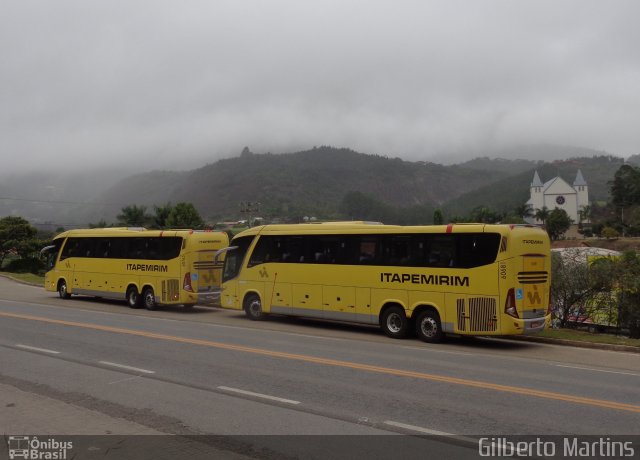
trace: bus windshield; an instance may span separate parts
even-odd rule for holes
[[[222,277],[222,281],[228,280],[237,277],[248,249],[254,238],[253,236],[245,237],[235,238],[233,241],[235,248],[226,253]]]

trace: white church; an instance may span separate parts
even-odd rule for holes
[[[575,224],[580,223],[579,211],[585,206],[589,205],[588,190],[588,185],[579,169],[572,186],[558,176],[544,183],[543,184],[536,170],[530,188],[531,197],[526,203],[533,213],[546,206],[547,209],[552,210],[558,208],[565,210]],[[541,224],[542,222],[534,217],[529,217],[524,220],[532,224]]]

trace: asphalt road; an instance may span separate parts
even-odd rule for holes
[[[164,433],[234,435],[354,435],[372,439],[370,435],[397,434],[446,436],[447,441],[498,435],[637,435],[640,417],[640,354],[566,347],[535,343],[486,339],[454,340],[433,346],[413,339],[399,341],[387,338],[374,328],[278,318],[253,323],[237,312],[201,307],[188,311],[170,307],[160,311],[132,310],[122,303],[77,297],[65,301],[41,288],[22,285],[0,277],[0,382],[61,401],[89,404],[92,410],[133,421]],[[264,436],[260,443],[278,443],[280,438]],[[404,437],[412,442],[431,442],[431,438]],[[329,443],[322,441],[321,449],[330,449]],[[429,445],[430,452],[437,452],[438,446]]]

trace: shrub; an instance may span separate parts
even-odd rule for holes
[[[43,274],[45,271],[45,265],[43,261],[37,258],[23,258],[19,259],[15,259],[10,261],[4,268],[5,271],[15,273],[26,273]]]

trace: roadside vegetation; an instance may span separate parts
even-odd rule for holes
[[[31,273],[18,273],[4,272],[0,271],[0,275],[4,276],[11,279],[30,284],[38,285],[42,286],[44,283],[44,276]]]
[[[634,339],[624,335],[619,335],[607,333],[594,333],[583,330],[563,328],[559,329],[547,329],[538,335],[538,337],[560,340],[567,340],[571,341],[595,343],[602,344],[621,345],[626,346],[637,347],[640,351],[640,339]]]

